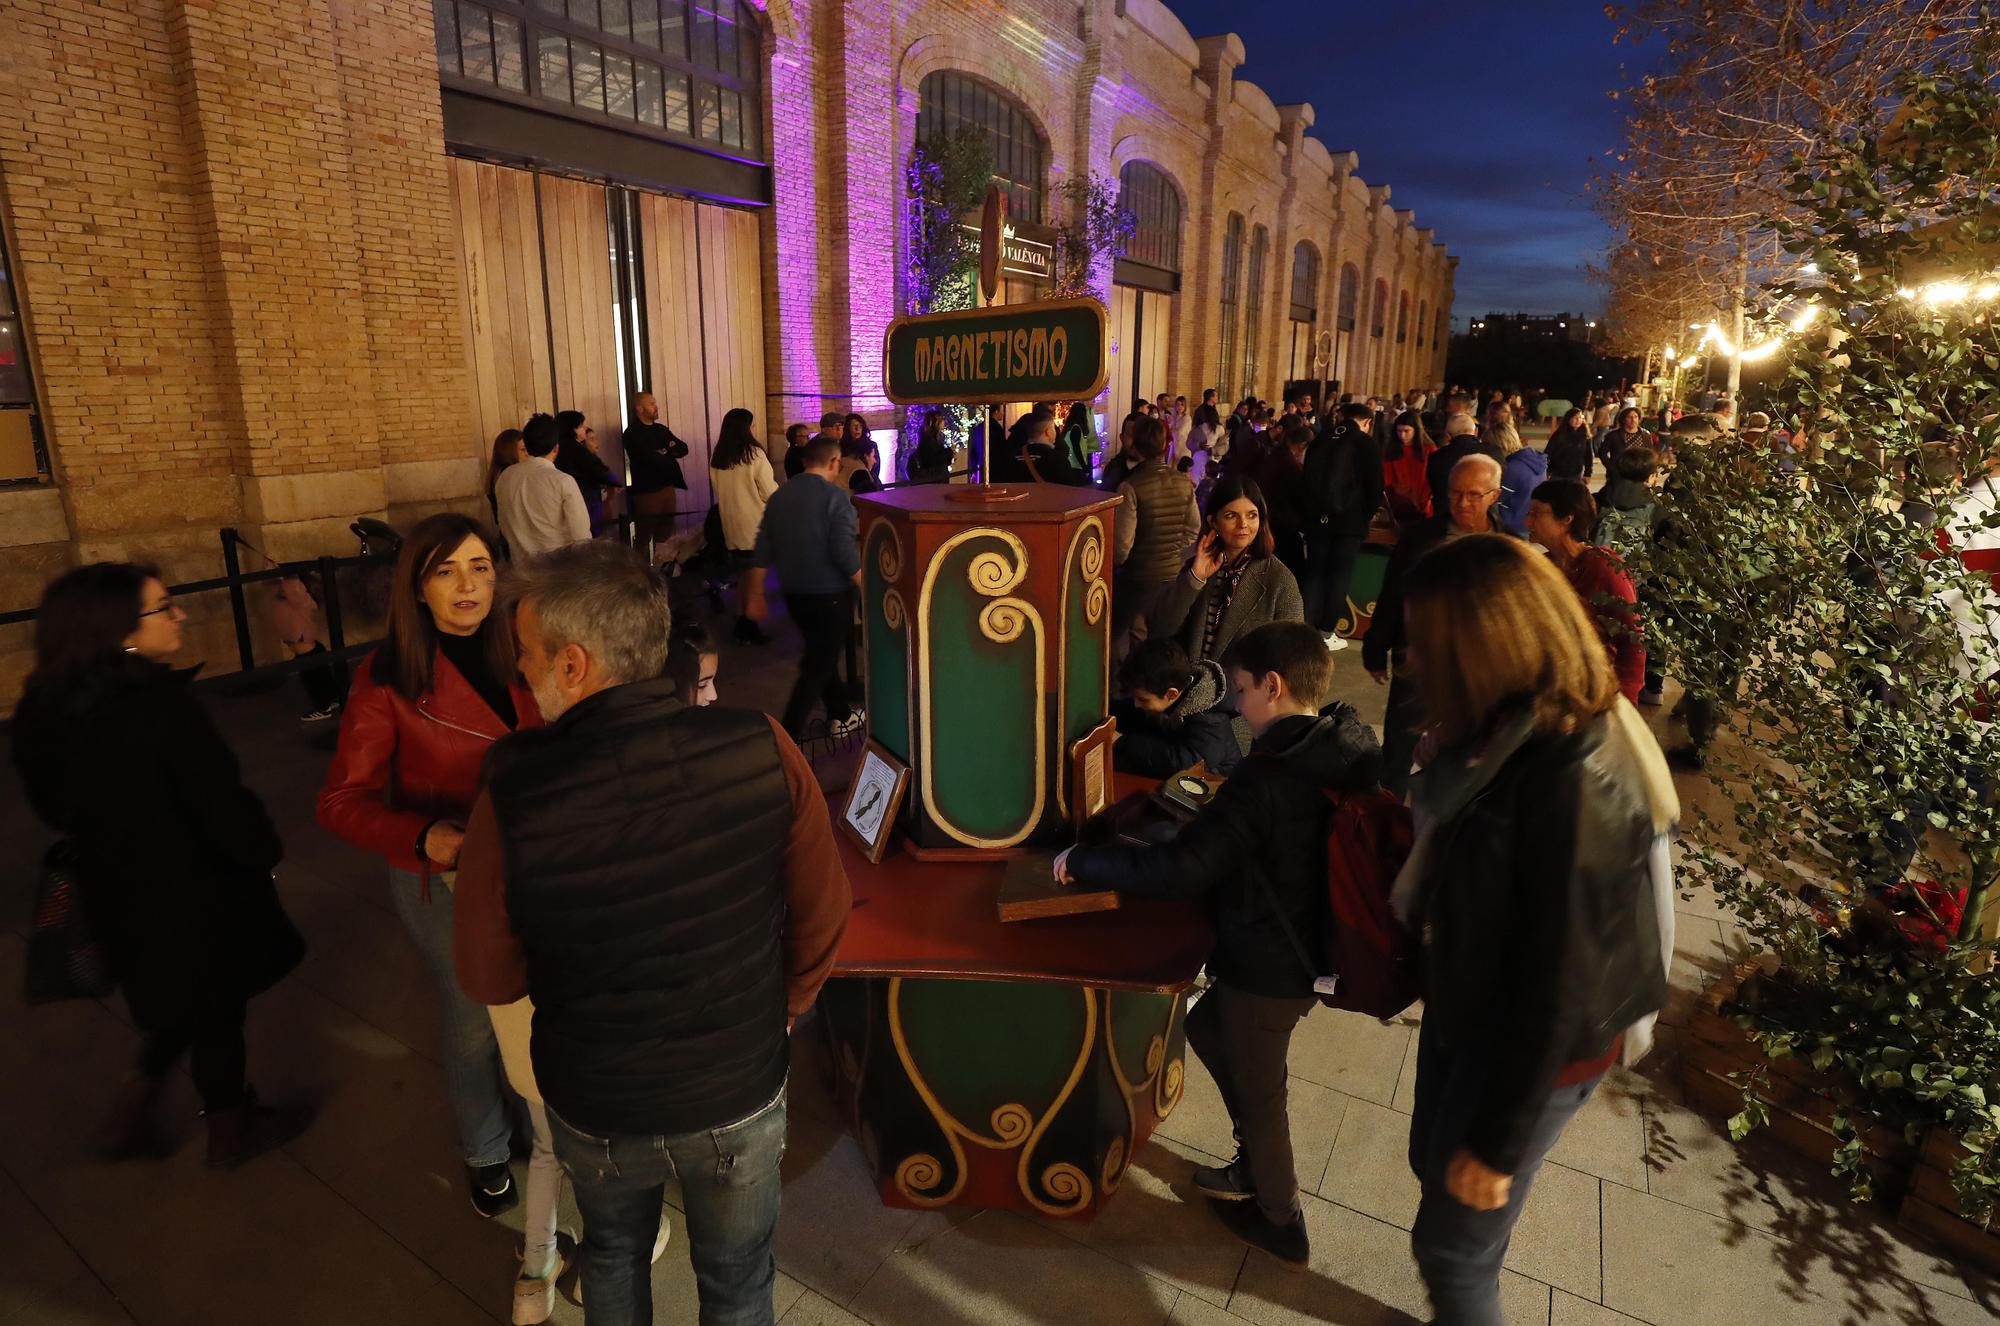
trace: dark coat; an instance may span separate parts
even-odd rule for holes
[[[1581,480],[1591,477],[1594,470],[1593,450],[1587,430],[1565,431],[1559,427],[1546,446],[1545,451],[1548,461],[1548,477],[1552,479],[1566,479]]]
[[[1305,458],[1297,503],[1308,533],[1318,528],[1339,537],[1356,538],[1365,535],[1383,496],[1383,469],[1380,449],[1370,434],[1350,424],[1342,424],[1312,443]]]
[[[1245,572],[1223,615],[1210,656],[1219,661],[1237,637],[1271,621],[1304,621],[1303,602],[1295,577],[1282,562],[1275,556],[1258,559]],[[1148,637],[1167,634],[1177,638],[1191,659],[1204,657],[1202,648],[1209,598],[1218,591],[1217,582],[1195,583],[1190,562],[1147,613]]]
[[[1113,704],[1113,715],[1117,720],[1117,740],[1114,747],[1114,765],[1118,770],[1163,780],[1202,761],[1211,772],[1227,777],[1234,771],[1246,751],[1237,734],[1238,721],[1227,705],[1227,687],[1220,664],[1204,660],[1197,664],[1196,674],[1165,714],[1147,713],[1126,699]]]
[[[1466,1146],[1500,1173],[1516,1173],[1557,1076],[1566,1065],[1601,1058],[1632,1023],[1665,1005],[1666,983],[1648,863],[1655,832],[1645,779],[1625,744],[1608,739],[1608,719],[1601,716],[1573,735],[1530,732],[1518,719],[1475,752],[1446,750],[1416,777],[1419,814],[1437,820],[1411,920],[1423,938],[1425,1029],[1449,1047],[1474,1054],[1487,1065]]]
[[[1327,791],[1355,792],[1377,784],[1382,760],[1374,733],[1349,708],[1335,705],[1326,715],[1286,717],[1271,726],[1206,808],[1169,843],[1143,847],[1119,844],[1073,849],[1066,868],[1079,883],[1139,896],[1208,898],[1217,934],[1210,966],[1220,980],[1246,992],[1284,999],[1311,995],[1313,978],[1274,908],[1282,907],[1294,934],[1311,954],[1327,904],[1326,844],[1331,822]]]
[[[651,494],[669,488],[685,490],[687,486],[680,461],[689,454],[688,445],[680,439],[664,424],[635,422],[624,431],[622,442],[625,455],[631,471],[633,491]]]
[[[305,945],[279,904],[271,873],[283,855],[282,843],[259,798],[243,783],[235,756],[189,685],[190,675],[134,658],[122,663],[95,700],[79,712],[53,707],[29,693],[14,716],[14,758],[30,802],[40,817],[71,840],[78,854],[83,906],[136,1022],[147,1030],[172,1029],[266,989],[298,965]]]
[[[613,474],[600,457],[581,442],[566,438],[559,443],[554,462],[557,469],[569,476],[577,483],[587,509],[593,533],[603,525],[604,489],[608,487],[622,487],[623,483]]]

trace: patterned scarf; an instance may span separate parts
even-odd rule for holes
[[[1253,561],[1247,549],[1230,563],[1224,566],[1210,582],[1209,593],[1200,658],[1213,658],[1221,623],[1237,588]]]

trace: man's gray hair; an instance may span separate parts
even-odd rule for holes
[[[1443,431],[1447,439],[1459,436],[1474,436],[1479,431],[1476,422],[1469,414],[1454,414],[1447,418]]]
[[[1491,476],[1497,485],[1502,479],[1504,474],[1504,467],[1491,456],[1483,452],[1474,452],[1461,458],[1453,464],[1451,471],[1453,475],[1469,468],[1483,468],[1491,471]]]
[[[544,644],[550,656],[571,644],[579,645],[612,684],[648,681],[662,676],[667,665],[672,618],[666,583],[630,549],[616,543],[592,541],[567,545],[515,564],[508,583],[508,604],[534,603]]]

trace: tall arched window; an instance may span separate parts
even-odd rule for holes
[[[1336,327],[1339,331],[1348,332],[1355,330],[1358,324],[1358,292],[1360,276],[1355,263],[1345,263],[1341,268],[1336,320]]]
[[[1295,246],[1290,295],[1291,319],[1309,322],[1316,320],[1320,264],[1318,250],[1310,242],[1302,240]]]
[[[936,71],[925,76],[920,86],[920,106],[916,129],[917,142],[929,141],[968,127],[986,135],[991,149],[994,179],[1006,190],[1012,215],[1030,222],[1042,222],[1048,142],[1024,108],[1005,92],[970,75],[952,71]]]
[[[433,0],[438,64],[443,83],[501,98],[526,97],[562,106],[561,114],[662,136],[694,139],[732,152],[763,159],[762,38],[755,10],[741,0],[610,0],[564,5],[555,0]]]
[[[1253,229],[1248,268],[1248,287],[1244,339],[1244,365],[1243,388],[1246,394],[1256,392],[1258,385],[1262,323],[1262,311],[1269,244],[1269,235],[1266,227],[1260,223]]]
[[[1398,293],[1398,307],[1396,327],[1396,343],[1403,343],[1407,340],[1410,309],[1410,300],[1407,291]]]
[[[1126,259],[1178,274],[1181,270],[1182,208],[1181,195],[1169,177],[1157,167],[1148,162],[1132,161],[1120,170],[1120,206],[1134,217],[1135,229],[1124,255]]]
[[[1421,347],[1425,344],[1426,330],[1429,320],[1428,304],[1426,300],[1419,302],[1419,309],[1415,327],[1417,345]]]
[[[1370,329],[1371,337],[1382,337],[1385,333],[1389,292],[1386,280],[1378,278],[1374,285]]]
[[[1225,403],[1234,401],[1238,394],[1232,375],[1236,366],[1237,308],[1240,290],[1240,271],[1244,233],[1244,218],[1232,212],[1227,219],[1223,244],[1220,291],[1219,395]]]
[[[1433,346],[1444,343],[1445,331],[1445,311],[1441,306],[1435,313],[1433,328]]]

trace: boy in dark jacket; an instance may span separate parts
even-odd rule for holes
[[[1227,683],[1221,666],[1207,659],[1193,664],[1178,640],[1164,637],[1147,640],[1133,649],[1119,670],[1119,685],[1128,697],[1112,705],[1118,736],[1114,749],[1114,765],[1117,770],[1163,779],[1202,762],[1212,772],[1226,777],[1235,770],[1244,753],[1235,729],[1235,716],[1226,709]]]
[[[1195,1171],[1194,1182],[1236,1236],[1296,1268],[1309,1263],[1308,1239],[1299,1203],[1286,1104],[1287,1061],[1291,1032],[1314,1004],[1313,974],[1299,948],[1311,945],[1324,923],[1331,807],[1326,793],[1364,791],[1377,784],[1381,760],[1373,732],[1344,704],[1319,712],[1331,689],[1332,659],[1317,631],[1302,622],[1272,622],[1247,633],[1232,644],[1222,661],[1240,712],[1257,739],[1250,753],[1208,806],[1169,843],[1144,847],[1119,844],[1074,848],[1056,859],[1057,878],[1138,896],[1207,897],[1217,937],[1208,965],[1216,981],[1187,1014],[1187,1042],[1213,1074],[1234,1126],[1240,1153],[1228,1165]]]

